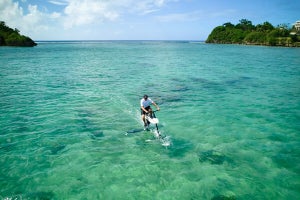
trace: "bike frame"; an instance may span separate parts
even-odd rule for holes
[[[152,115],[155,119],[156,117],[155,112],[157,112],[157,110],[153,111],[152,110]],[[155,124],[157,132],[160,136],[160,134],[157,123]],[[146,119],[148,125],[148,127],[150,123],[147,118]],[[149,113],[146,115],[148,116],[151,114]]]

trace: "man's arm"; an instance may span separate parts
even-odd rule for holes
[[[160,108],[159,107],[153,100],[152,104],[156,107],[159,112]]]
[[[145,113],[149,113],[148,112],[144,107],[145,106],[141,106],[141,108]]]

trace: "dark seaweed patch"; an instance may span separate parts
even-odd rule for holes
[[[65,149],[66,145],[64,145],[58,144],[60,145],[56,145],[51,148],[51,154],[57,154],[64,149]]]
[[[100,129],[92,120],[92,119],[94,116],[94,114],[88,111],[82,110],[80,112],[79,110],[78,117],[79,115],[78,123],[82,132],[87,132],[91,134],[90,136],[92,139],[96,139],[104,137],[104,135],[103,131],[99,130]]]
[[[300,173],[299,165],[295,165],[295,163],[299,163],[296,161],[299,161],[299,156],[298,156],[300,152],[298,149],[290,146],[286,146],[285,148],[282,148],[282,150],[278,152],[273,156],[271,156],[272,160],[280,167],[283,167],[287,169],[292,170],[297,173]]]
[[[182,157],[188,152],[193,149],[194,146],[193,145],[191,142],[183,139],[172,139],[172,146],[171,146],[167,149],[169,149],[168,155],[171,157]]]
[[[238,78],[225,81],[226,84],[231,85],[235,85],[245,83],[247,81],[251,80],[251,78],[250,77],[240,76],[242,77],[238,77]]]
[[[104,135],[103,131],[93,131],[92,133],[92,137],[91,135],[92,139],[94,139],[100,138],[104,137]]]
[[[241,76],[243,77],[238,77],[238,78],[225,81],[224,84],[227,86],[237,88],[242,88],[250,84],[251,84],[251,78],[249,77]]]
[[[25,198],[25,199],[38,200],[51,200],[55,198],[55,196],[53,192],[49,192],[39,191],[41,192],[36,192],[27,194]]]
[[[172,89],[170,90],[173,92],[184,92],[189,90],[190,89],[186,86],[177,86]]]
[[[211,200],[236,200],[236,197],[234,196],[230,196],[220,195],[216,195],[218,196],[214,196]]]
[[[11,151],[15,148],[16,144],[10,143],[6,143],[0,146],[0,151],[4,151],[7,152]]]
[[[193,82],[196,82],[199,87],[208,91],[216,91],[221,92],[225,91],[225,88],[223,84],[213,81],[207,80],[208,79],[198,78],[191,78],[192,83]]]
[[[167,102],[180,102],[184,99],[182,99],[182,95],[168,95],[164,96],[159,96],[156,98],[156,102],[161,105],[162,104],[166,103]]]
[[[226,161],[230,162],[229,161],[230,159],[228,158],[223,154],[217,151],[213,150],[209,150],[209,151],[200,152],[198,156],[199,156],[199,162],[208,162],[212,164],[220,165],[224,163]]]

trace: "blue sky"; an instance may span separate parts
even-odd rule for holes
[[[214,27],[221,25],[227,22],[237,24],[240,19],[248,19],[255,25],[260,24],[267,21],[276,26],[280,24],[287,24],[292,25],[295,21],[300,20],[300,0],[0,0],[0,21],[5,21],[8,26],[19,29],[21,33],[30,37],[35,40],[205,40]]]

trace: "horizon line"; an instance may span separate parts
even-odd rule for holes
[[[81,39],[77,39],[73,40],[33,40],[36,42],[108,42],[106,41],[110,42],[117,41],[123,42],[121,41],[128,42],[134,42],[138,41],[143,42],[143,41],[148,42],[159,42],[163,41],[168,42],[205,42],[205,40],[169,40],[149,39],[144,39],[146,40],[140,39],[142,40],[138,39],[137,40],[131,39],[126,40],[121,39],[115,40],[116,39],[108,40],[103,40],[99,39],[95,40]]]

